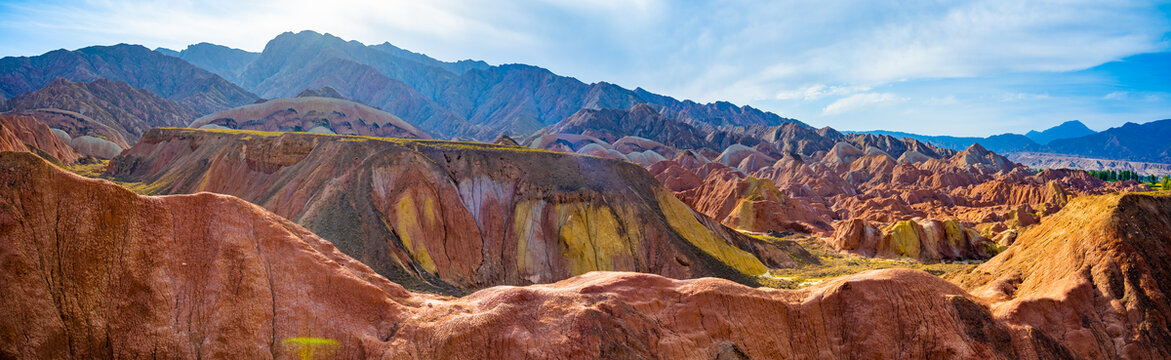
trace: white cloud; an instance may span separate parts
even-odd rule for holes
[[[1047,94],[1026,93],[1018,92],[1012,93],[1007,93],[1001,96],[1001,101],[1011,102],[1016,101],[1043,100],[1052,98]]]
[[[1102,97],[1103,99],[1108,100],[1121,100],[1127,98],[1128,93],[1125,91],[1114,91]]]
[[[0,1],[0,55],[33,55],[56,49],[125,42],[179,49],[191,43],[206,41],[257,52],[280,32],[309,29],[371,44],[385,42],[446,60],[473,58],[495,63],[528,63],[588,82],[604,81],[698,101],[726,100],[756,106],[808,122],[835,126],[852,121],[847,114],[863,108],[877,109],[910,96],[940,113],[970,110],[974,99],[987,106],[1014,107],[1023,120],[1046,112],[1028,104],[1055,104],[1069,96],[1059,83],[1040,88],[1025,86],[1029,75],[1081,69],[1138,53],[1168,50],[1171,21],[1158,2],[1078,0],[1030,1],[1008,0],[951,0],[912,2],[888,2],[865,0],[668,2],[661,0],[519,0],[515,1],[311,0],[126,0]],[[1145,102],[1145,90],[1124,88],[1132,92],[1117,101]],[[963,87],[940,83],[968,79]],[[1094,91],[1091,101],[1114,90]],[[889,123],[905,122],[906,117],[890,116]],[[985,80],[1002,79],[997,85]]]
[[[837,115],[855,111],[883,104],[888,104],[894,102],[908,100],[891,93],[862,93],[848,96],[837,100],[823,108],[822,115]]]
[[[829,96],[839,96],[868,91],[872,88],[868,86],[828,86],[824,84],[815,84],[802,89],[785,91],[778,93],[775,98],[779,100],[817,100]]]

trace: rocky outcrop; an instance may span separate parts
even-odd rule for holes
[[[774,231],[785,232],[820,233],[830,230],[829,219],[822,216],[824,209],[815,209],[804,201],[785,196],[770,180],[746,176],[716,162],[708,163],[697,171],[705,176],[701,179],[698,174],[680,166],[678,161],[663,161],[650,166],[649,171],[666,187],[672,191],[683,201],[704,215],[720,220],[722,224],[738,229],[760,232]]]
[[[1171,199],[1166,192],[1159,194],[1117,194],[1077,197],[1059,212],[1042,220],[1041,224],[1022,233],[1008,250],[955,280],[990,304],[993,315],[1014,326],[1029,327],[1047,335],[1054,347],[1066,350],[1074,358],[1166,358],[1171,356],[1171,322],[1171,270],[1166,261],[1171,252]]]
[[[65,163],[73,163],[81,157],[74,152],[67,142],[63,141],[46,126],[34,118],[25,116],[14,116],[0,115],[0,151],[34,152]]]
[[[773,257],[780,249],[739,234],[697,214],[662,187],[644,170],[627,162],[484,144],[352,137],[295,133],[280,134],[215,130],[154,129],[132,149],[111,162],[109,174],[117,178],[144,183],[155,192],[168,194],[207,191],[236,195],[306,226],[389,278],[411,288],[454,293],[496,285],[546,283],[595,270],[621,270],[649,272],[677,278],[719,276],[751,284],[770,267],[787,266],[786,257]]]
[[[347,100],[327,97],[305,96],[304,97],[275,99],[218,112],[201,117],[191,122],[189,128],[219,128],[268,131],[287,131],[420,139],[430,139],[428,135],[401,119],[387,112]]]
[[[852,219],[837,222],[834,235],[829,242],[835,249],[865,256],[895,259],[903,258],[928,263],[961,260],[985,259],[997,254],[1003,248],[995,242],[985,237],[977,231],[955,219],[945,220],[931,220],[921,219],[897,221],[881,229],[861,219]]]
[[[963,358],[967,359],[1164,358],[1171,354],[1166,321],[1171,309],[1166,261],[1171,198],[1151,195],[1116,195],[1080,198],[1023,236],[1017,245],[958,280],[978,296],[939,278],[917,270],[879,270],[833,279],[799,290],[754,289],[720,279],[672,280],[652,274],[593,272],[548,285],[492,287],[458,299],[410,292],[385,279],[297,225],[234,197],[206,194],[143,198],[108,182],[73,176],[29,154],[0,152],[0,278],[0,353],[4,358],[104,357],[229,358],[287,358],[311,354],[347,358],[526,358],[545,359],[648,358],[698,359],[755,358]]]
[[[168,358],[292,358],[302,349],[298,337],[337,339],[331,354],[344,358],[368,356],[361,343],[386,337],[408,316],[402,309],[426,301],[427,297],[408,293],[299,226],[234,197],[206,193],[154,198],[142,197],[106,181],[87,179],[65,172],[30,154],[0,152],[0,271],[0,357],[6,358],[127,358],[153,356]]]

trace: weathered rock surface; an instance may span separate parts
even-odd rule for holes
[[[192,121],[188,127],[195,128],[214,126],[230,129],[250,130],[311,132],[400,138],[429,139],[430,136],[390,113],[351,101],[329,97],[309,96],[292,98],[272,99],[261,103],[248,105],[221,111],[201,117]]]
[[[364,138],[297,133],[275,134],[213,130],[154,129],[132,149],[112,161],[108,173],[118,178],[146,183],[157,194],[208,192],[236,195],[306,226],[389,278],[411,288],[453,293],[502,284],[548,283],[594,270],[623,270],[649,272],[677,278],[719,276],[750,284],[769,268],[791,265],[778,247],[739,234],[693,211],[637,166],[626,162],[485,144]]]
[[[921,219],[897,221],[881,229],[861,219],[852,219],[837,222],[833,237],[829,242],[835,249],[870,257],[889,258],[893,259],[904,258],[927,262],[935,262],[950,260],[985,259],[997,254],[1001,249],[997,243],[985,237],[977,231],[954,219],[946,220],[927,220]]]
[[[1166,321],[1169,311],[1167,249],[1171,203],[1169,196],[1119,195],[1080,198],[1023,236],[1020,243],[959,280],[981,297],[939,278],[917,270],[878,270],[831,280],[799,290],[754,289],[719,279],[672,280],[651,274],[594,272],[547,285],[492,287],[458,299],[410,292],[378,275],[299,226],[237,198],[211,194],[141,197],[105,181],[86,179],[65,172],[30,154],[0,152],[0,291],[0,351],[4,358],[100,357],[237,358],[294,358],[310,346],[315,355],[382,359],[501,358],[574,359],[621,358],[725,359],[730,358],[964,358],[969,359],[1166,358],[1171,350]]]
[[[295,337],[323,337],[342,341],[333,354],[342,358],[372,356],[364,352],[361,343],[387,337],[406,316],[396,302],[417,304],[426,298],[408,293],[299,226],[234,197],[207,193],[152,198],[142,197],[106,181],[82,178],[57,168],[29,153],[1,152],[0,157],[0,294],[0,358],[133,358],[153,356],[165,358],[293,358],[299,349],[284,340]]]
[[[65,163],[73,163],[81,157],[74,152],[67,142],[63,141],[46,126],[34,118],[26,116],[18,116],[0,115],[0,151],[38,152]]]
[[[1045,334],[1055,346],[1078,358],[1109,358],[1154,359],[1171,357],[1171,268],[1166,260],[1171,256],[1171,195],[1165,192],[1157,194],[1117,194],[1077,197],[1059,212],[1042,220],[1041,224],[1022,233],[1009,249],[956,280],[965,287],[992,304],[992,314],[1014,326],[1031,327]]]

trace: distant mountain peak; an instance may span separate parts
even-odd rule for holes
[[[1077,120],[1070,120],[1063,123],[1040,132],[1036,131],[1030,131],[1024,135],[1037,143],[1044,145],[1056,140],[1080,137],[1096,133],[1087,127],[1081,122]]]

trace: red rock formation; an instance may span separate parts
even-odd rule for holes
[[[748,177],[718,163],[710,163],[700,168],[705,178],[700,179],[696,174],[681,167],[674,161],[664,161],[651,166],[650,170],[664,186],[675,192],[676,196],[696,210],[728,226],[744,230],[763,232],[767,231],[812,233],[829,231],[829,218],[821,216],[825,209],[815,208],[801,200],[785,196],[767,179]]]
[[[1001,250],[997,243],[984,237],[980,233],[956,220],[925,220],[921,219],[899,221],[880,229],[861,219],[852,219],[837,222],[833,237],[828,243],[836,249],[869,257],[876,257],[896,259],[901,258],[931,263],[947,260],[983,259],[993,256]]]
[[[362,344],[387,338],[408,315],[402,308],[428,300],[425,296],[411,294],[336,250],[332,245],[294,224],[240,199],[207,193],[151,198],[140,196],[106,181],[83,178],[63,171],[30,154],[0,152],[0,294],[0,358],[136,358],[154,356],[164,358],[293,358],[299,349],[287,340],[296,337],[334,338],[341,344],[331,351],[339,358],[371,357]]]
[[[24,116],[10,116],[0,115],[0,151],[16,151],[33,152],[38,151],[66,163],[73,163],[80,158],[67,143],[60,140],[49,128],[32,117]]]
[[[1020,243],[959,280],[985,298],[975,298],[956,285],[917,270],[880,270],[839,278],[798,290],[753,289],[719,279],[673,280],[650,274],[595,272],[546,285],[489,288],[459,299],[407,292],[298,226],[236,198],[210,194],[157,197],[140,197],[105,181],[79,178],[28,154],[0,153],[0,260],[0,355],[6,358],[102,357],[233,358],[290,358],[309,345],[317,354],[348,358],[434,359],[439,358],[524,358],[547,359],[644,358],[700,359],[753,358],[892,358],[1045,359],[1078,356],[1090,358],[1165,358],[1171,355],[1167,318],[1171,311],[1171,268],[1162,259],[1171,255],[1166,245],[1171,239],[1171,198],[1166,196],[1120,195],[1075,199],[1071,205],[1022,237]]]
[[[650,272],[678,278],[720,276],[751,284],[770,267],[792,265],[772,260],[777,248],[739,234],[697,214],[661,187],[643,168],[621,161],[483,144],[347,137],[298,133],[274,134],[217,130],[154,129],[126,154],[112,161],[109,173],[119,178],[143,183],[163,194],[208,191],[239,196],[308,227],[389,278],[411,288],[456,294],[493,285],[547,283],[594,270],[622,270]]]
[[[1083,358],[1112,358],[1151,359],[1171,357],[1171,299],[1171,269],[1166,260],[1171,254],[1171,196],[1164,194],[1116,194],[1075,198],[1057,214],[1044,218],[1041,224],[1024,232],[1009,249],[956,280],[992,304],[993,315],[1015,326],[1032,327],[1047,335],[1054,344],[1065,347],[1073,356]]]

